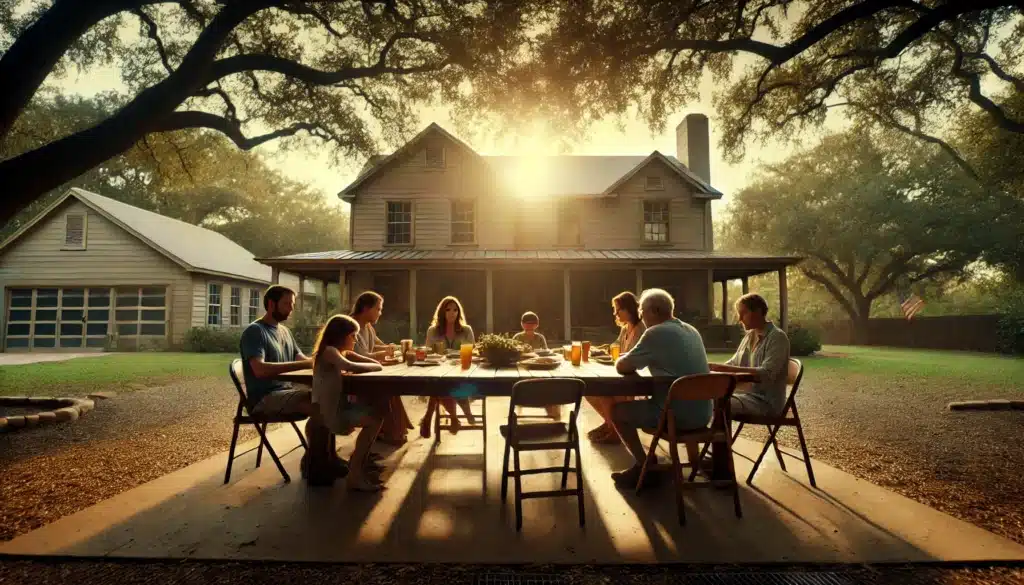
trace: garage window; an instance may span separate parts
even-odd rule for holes
[[[6,346],[10,350],[26,349],[57,349],[105,348],[107,344],[107,337],[110,332],[111,310],[111,289],[107,287],[70,287],[64,288],[11,289],[11,303],[7,313]]]
[[[123,343],[126,338],[165,337],[167,313],[166,306],[166,287],[119,287],[116,292],[116,300],[115,317],[118,335]]]

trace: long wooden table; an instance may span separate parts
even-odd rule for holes
[[[346,391],[354,394],[367,393],[381,393],[410,396],[455,396],[459,395],[510,396],[513,384],[522,379],[561,377],[578,378],[586,382],[585,394],[591,396],[650,396],[657,384],[670,385],[674,378],[653,376],[645,370],[637,374],[623,375],[618,373],[612,365],[605,365],[595,361],[585,362],[576,367],[566,360],[555,369],[532,369],[521,366],[496,368],[489,365],[474,363],[464,371],[457,359],[430,366],[414,366],[403,363],[385,366],[381,371],[348,376],[345,380]],[[302,370],[278,375],[277,379],[304,385],[312,385],[312,370]]]

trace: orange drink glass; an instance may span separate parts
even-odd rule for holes
[[[471,366],[473,349],[474,345],[470,343],[460,345],[460,357],[461,367],[463,370],[467,369]]]
[[[617,343],[612,343],[609,348],[609,352],[612,360],[618,360],[620,353],[620,345]]]
[[[573,342],[571,348],[571,361],[572,365],[576,366],[580,365],[583,352],[582,351],[582,344],[579,342]]]
[[[582,362],[589,362],[589,357],[591,345],[591,341],[583,341],[581,351],[582,349]]]

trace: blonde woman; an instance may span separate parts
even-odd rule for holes
[[[646,328],[639,315],[639,304],[635,295],[631,292],[626,291],[615,296],[612,300],[612,304],[616,324],[620,326],[620,333],[616,341],[620,347],[620,355],[627,353],[634,347]],[[634,400],[634,396],[587,396],[586,400],[601,416],[603,420],[602,424],[588,432],[588,438],[595,443],[619,443],[619,438],[611,424],[611,410],[615,403]]]
[[[431,347],[438,343],[444,343],[447,349],[459,349],[463,343],[475,343],[475,338],[473,330],[466,322],[464,311],[460,301],[455,296],[446,296],[437,305],[431,324],[426,333],[426,344]],[[443,405],[452,417],[452,426],[451,431],[454,435],[459,429],[460,422],[456,415],[456,400],[452,398],[437,398],[433,397],[429,399],[426,412],[420,424],[420,435],[425,438],[430,437],[430,425],[438,403]],[[475,424],[468,399],[459,399],[458,403],[467,417],[469,424]]]

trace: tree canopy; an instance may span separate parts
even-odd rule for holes
[[[820,144],[767,169],[754,184],[738,193],[730,204],[724,232],[727,247],[796,254],[806,257],[798,268],[804,276],[826,290],[863,333],[874,302],[882,296],[919,283],[962,275],[967,265],[983,257],[995,242],[1007,240],[1019,227],[999,215],[1001,201],[969,179],[943,156],[906,142],[883,148],[875,137],[864,133],[845,133],[826,137]]]
[[[759,139],[795,136],[803,128],[821,126],[829,111],[839,108],[848,119],[887,126],[956,151],[941,138],[945,121],[974,107],[996,126],[1015,134],[1024,134],[1024,116],[1005,107],[1007,99],[1024,93],[1024,2],[1011,0],[978,0],[971,2],[947,0],[714,0],[584,0],[553,6],[535,46],[534,58],[502,89],[511,108],[539,109],[565,133],[607,115],[634,115],[634,108],[654,127],[662,128],[664,120],[698,98],[701,82],[708,73],[719,90],[715,100],[725,154],[733,161],[743,157],[747,145]],[[481,105],[501,98],[496,95],[480,99]],[[991,80],[999,96],[992,95]]]
[[[0,230],[0,240],[6,238],[71,187],[81,187],[126,203],[221,232],[259,257],[344,247],[348,239],[348,216],[336,205],[329,205],[321,195],[273,170],[255,154],[238,150],[225,138],[209,131],[185,130],[150,136],[129,149],[48,193],[17,215]],[[110,113],[107,100],[56,96],[34,102],[18,120],[0,151],[4,157],[7,148],[26,150],[94,123]]]
[[[410,115],[412,105],[436,99],[456,100],[465,90],[471,73],[486,70],[492,74],[514,62],[527,28],[521,16],[531,3],[518,0],[467,2],[463,0],[98,0],[27,0],[0,3],[0,142],[4,139],[49,75],[75,69],[86,72],[105,64],[119,69],[128,91],[112,98],[119,108],[97,122],[0,162],[0,184],[4,185],[0,223],[42,194],[127,150],[148,134],[199,128],[217,131],[243,150],[281,138],[288,145],[309,137],[328,143],[340,157],[374,155],[378,138],[405,136],[416,117]]]

